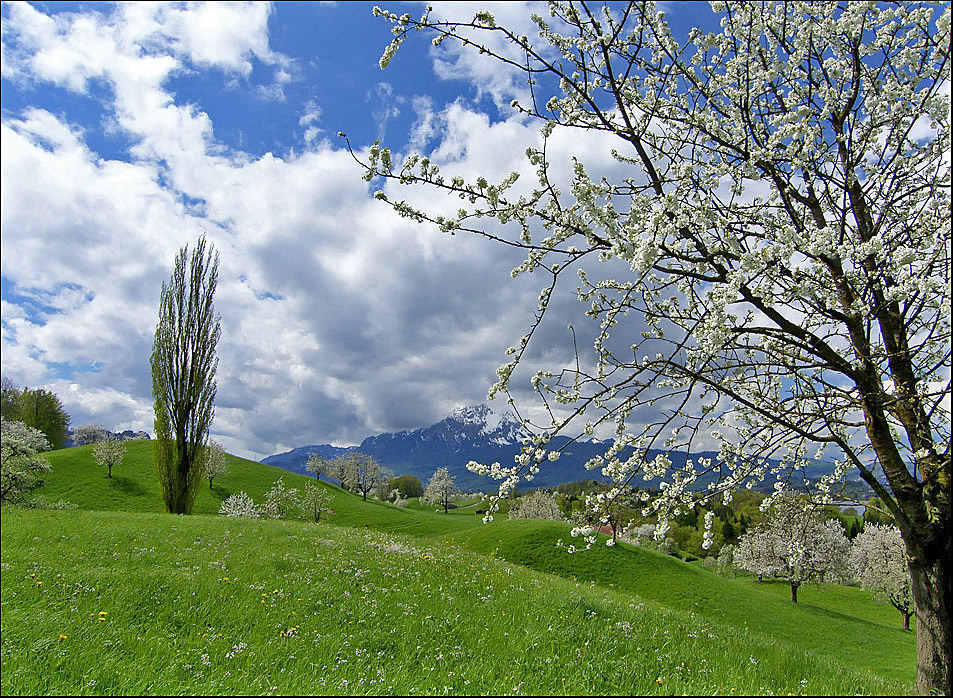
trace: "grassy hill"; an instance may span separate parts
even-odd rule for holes
[[[85,510],[164,513],[153,458],[153,443],[149,441],[130,441],[123,464],[113,469],[113,478],[107,478],[105,469],[96,465],[92,458],[92,445],[54,451],[47,453],[52,469],[39,492],[49,501],[65,500]],[[332,494],[333,522],[339,525],[361,527],[369,526],[377,530],[407,533],[413,535],[438,535],[476,525],[481,521],[471,510],[455,510],[450,517],[417,507],[413,509],[400,508],[371,499],[367,501],[334,485],[321,481]],[[280,477],[288,488],[300,488],[313,478],[234,456],[227,455],[229,467],[227,474],[215,479],[211,488],[204,483],[196,497],[193,514],[218,514],[222,503],[228,496],[244,491],[257,502],[263,502],[266,493]]]
[[[165,511],[161,498],[153,460],[154,442],[145,440],[127,442],[127,450],[122,464],[114,468],[112,478],[107,478],[106,470],[96,465],[92,458],[92,446],[82,446],[45,453],[53,470],[45,479],[45,484],[39,492],[50,501],[63,499],[87,510],[97,510],[159,513]],[[306,477],[236,457],[227,454],[228,473],[214,480],[212,488],[201,487],[196,498],[193,514],[217,514],[223,501],[231,494],[245,491],[257,501],[263,500],[265,494],[280,476],[289,487],[301,486]]]
[[[549,521],[513,520],[500,527],[483,527],[447,536],[470,551],[485,553],[537,570],[585,582],[593,582],[658,602],[663,606],[682,609],[736,628],[740,632],[791,638],[799,647],[864,671],[874,664],[883,675],[899,679],[909,678],[915,661],[915,644],[911,635],[900,630],[900,615],[889,606],[872,604],[870,594],[858,588],[829,584],[807,584],[798,604],[791,603],[789,586],[782,582],[760,584],[752,580],[728,580],[710,571],[657,552],[622,543],[614,547],[598,546],[584,553],[569,554],[552,543],[561,538],[569,540],[570,525]]]
[[[470,508],[446,514],[367,501],[325,483],[334,496],[331,522],[235,520],[215,515],[224,497],[243,489],[259,502],[279,475],[289,487],[300,486],[305,477],[230,456],[230,472],[198,495],[195,516],[175,517],[162,513],[149,442],[135,442],[111,480],[93,464],[88,447],[53,452],[44,497],[78,503],[80,511],[2,511],[2,693],[238,693],[440,693],[643,694],[702,693],[901,694],[913,689],[915,638],[899,629],[899,618],[860,589],[827,585],[805,586],[795,606],[782,585],[723,579],[700,567],[627,544],[571,555],[554,547],[556,538],[568,536],[568,526],[546,521],[497,521],[485,527]]]

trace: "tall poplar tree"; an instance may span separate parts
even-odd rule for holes
[[[187,245],[179,250],[170,282],[162,286],[158,320],[151,358],[155,419],[155,464],[164,502],[169,513],[190,514],[199,483],[204,474],[202,457],[213,418],[217,367],[216,348],[221,334],[220,317],[214,311],[213,298],[217,283],[219,256],[212,246],[207,247],[204,235],[198,239],[190,258]]]

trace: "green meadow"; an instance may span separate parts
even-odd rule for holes
[[[625,544],[570,555],[555,545],[570,534],[568,525],[548,521],[498,520],[484,526],[473,505],[438,514],[418,504],[401,508],[353,495],[331,485],[333,513],[323,522],[229,519],[216,514],[224,498],[243,489],[258,502],[280,476],[289,487],[301,487],[305,477],[230,456],[230,472],[199,492],[193,516],[163,514],[149,442],[135,442],[111,479],[94,465],[88,446],[48,453],[53,470],[39,491],[48,501],[66,500],[79,506],[73,510],[2,510],[2,694],[472,694],[781,695],[906,694],[913,691],[916,641],[900,629],[899,614],[856,587],[829,585],[803,586],[798,604],[790,603],[787,585],[721,577],[698,565]]]

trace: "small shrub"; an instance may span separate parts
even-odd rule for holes
[[[236,494],[230,495],[222,504],[219,513],[228,517],[239,518],[259,518],[261,514],[260,510],[255,505],[252,498],[243,491]]]
[[[314,482],[308,482],[302,494],[297,503],[302,512],[307,518],[311,518],[317,524],[320,520],[322,515],[333,513],[329,505],[332,500],[331,494],[323,487]]]
[[[48,510],[70,510],[77,509],[78,505],[62,499],[55,502],[49,501],[42,497],[38,496],[31,501],[28,508],[32,508]]]
[[[289,489],[284,486],[282,477],[279,477],[272,489],[266,495],[266,500],[260,512],[264,517],[274,519],[282,519],[286,517],[297,507],[300,498],[298,490],[293,488]]]

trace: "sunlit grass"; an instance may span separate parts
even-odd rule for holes
[[[744,693],[903,693],[912,687],[915,663],[914,636],[901,630],[893,613],[860,589],[830,585],[805,585],[793,605],[784,585],[724,579],[704,569],[652,551],[622,545],[570,555],[555,546],[558,537],[568,539],[569,525],[504,518],[483,526],[475,501],[445,514],[412,499],[408,508],[367,500],[324,482],[334,498],[328,522],[239,520],[215,515],[226,496],[244,490],[258,502],[280,476],[288,487],[302,487],[306,477],[229,456],[230,472],[199,492],[194,516],[178,517],[162,513],[150,442],[137,442],[111,480],[93,464],[88,447],[48,453],[53,469],[41,491],[47,499],[74,501],[80,511],[2,511],[2,694],[111,693],[347,693],[735,694]]]
[[[865,672],[871,666],[877,673],[899,680],[912,680],[916,658],[914,635],[901,629],[895,613],[874,602],[871,594],[858,588],[827,584],[809,584],[802,587],[797,605],[791,602],[789,586],[781,583],[763,584],[747,579],[727,580],[708,570],[657,552],[622,543],[612,548],[601,544],[586,552],[569,554],[553,544],[561,538],[569,542],[571,526],[550,521],[519,520],[447,535],[448,539],[471,550],[565,577],[629,592],[667,607],[682,609],[736,628],[737,633],[759,633],[787,641],[804,650]]]
[[[547,575],[439,542],[320,524],[102,512],[5,510],[2,514],[2,690],[3,694],[310,693],[456,694],[465,693],[569,694],[902,693],[907,684],[803,650],[796,644],[652,601],[628,592]]]

